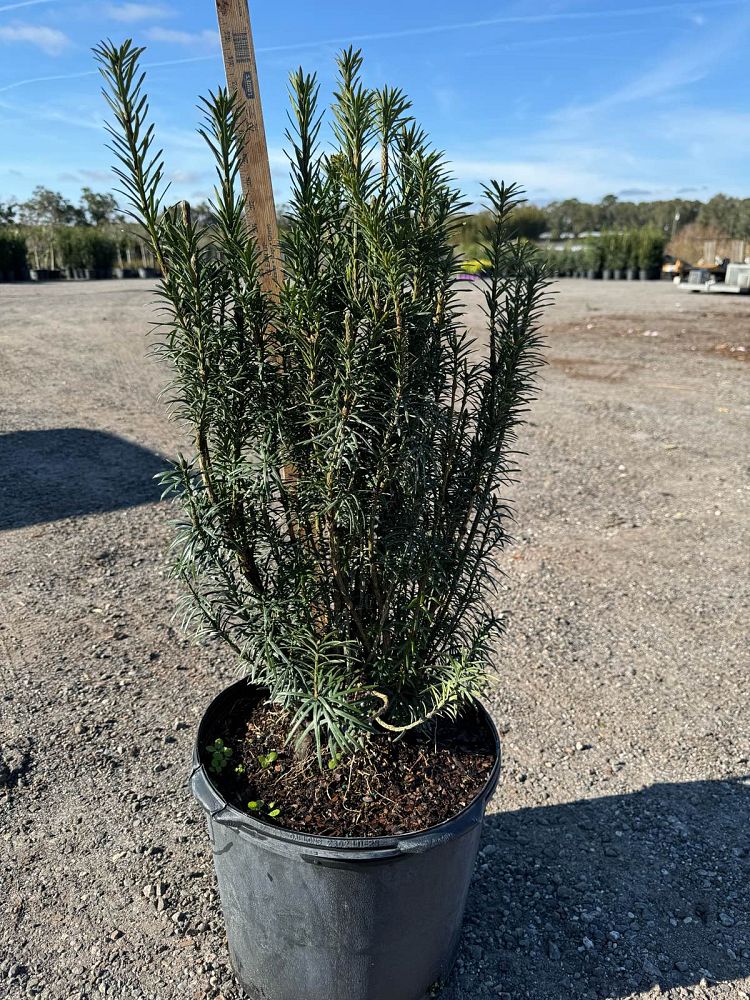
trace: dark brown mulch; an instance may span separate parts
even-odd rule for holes
[[[367,751],[341,760],[333,770],[324,765],[322,773],[314,752],[300,758],[293,746],[284,747],[288,728],[286,712],[247,697],[236,704],[234,713],[211,738],[220,737],[233,753],[221,774],[208,773],[226,799],[241,810],[294,831],[320,836],[351,837],[391,836],[425,830],[461,812],[483,788],[495,763],[494,739],[481,717],[473,712],[456,723],[440,719],[426,731],[412,731],[399,740],[385,736],[370,740]],[[262,768],[258,758],[277,753],[275,761]],[[204,763],[210,764],[210,755],[204,750]],[[268,813],[278,809],[280,814],[270,819]],[[257,803],[257,808],[249,809],[249,802]]]

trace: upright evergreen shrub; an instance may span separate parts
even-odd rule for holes
[[[18,231],[12,227],[0,227],[0,280],[16,280],[25,276],[27,269],[27,256],[26,241]]]
[[[492,604],[498,557],[509,536],[510,500],[517,467],[516,433],[532,397],[540,356],[539,326],[548,281],[532,244],[512,238],[511,212],[522,201],[518,187],[493,182],[485,189],[489,213],[482,237],[482,254],[492,265],[483,290],[484,330],[476,338],[464,328],[454,231],[464,205],[445,164],[414,120],[405,94],[395,88],[370,89],[361,82],[361,56],[352,50],[342,54],[331,120],[332,148],[321,149],[322,118],[315,78],[298,71],[291,78],[290,158],[292,191],[282,246],[284,277],[277,296],[261,290],[263,268],[237,186],[242,123],[233,99],[222,88],[202,101],[204,138],[217,166],[211,229],[196,223],[187,204],[168,205],[139,62],[142,50],[128,43],[97,49],[113,119],[111,133],[118,174],[135,219],[147,233],[163,275],[160,355],[172,365],[171,412],[191,430],[193,450],[179,457],[164,484],[183,510],[175,546],[175,572],[187,587],[186,623],[229,644],[251,681],[268,688],[270,700],[288,710],[289,738],[311,737],[334,754],[382,734],[397,734],[439,715],[455,716],[481,694],[502,622]]]
[[[106,272],[112,269],[116,258],[117,246],[113,239],[99,231],[96,227],[82,226],[60,226],[55,230],[55,241],[61,264],[70,269]]]
[[[582,253],[586,268],[597,273],[600,272],[605,265],[605,251],[601,238],[591,238],[587,240]]]
[[[602,234],[601,241],[604,266],[612,270],[622,270],[628,266],[629,248],[630,238],[628,232],[609,232]]]
[[[663,231],[656,228],[645,228],[640,233],[638,243],[638,267],[647,270],[655,270],[662,267],[667,240]]]

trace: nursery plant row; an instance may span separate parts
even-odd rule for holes
[[[665,234],[659,228],[644,228],[615,232],[608,232],[560,248],[552,246],[540,251],[546,262],[549,275],[555,277],[575,277],[596,279],[654,280],[660,278],[667,242]],[[469,256],[461,267],[466,276],[487,275],[491,273],[490,263],[486,258]]]
[[[587,277],[591,279],[602,279],[655,280],[660,278],[666,247],[666,237],[660,229],[643,228],[616,232],[606,232],[569,248],[549,248],[546,253],[550,274],[561,277]]]
[[[155,277],[158,273],[150,256],[136,237],[130,233],[108,232],[92,226],[31,227],[9,226],[0,228],[0,282],[30,280],[90,279],[144,277]]]

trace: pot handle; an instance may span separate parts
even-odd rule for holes
[[[212,817],[223,810],[228,804],[219,796],[206,776],[204,766],[199,764],[192,772],[190,780],[191,791],[204,810]]]

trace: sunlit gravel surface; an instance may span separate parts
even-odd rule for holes
[[[491,706],[504,737],[503,779],[488,819],[459,958],[442,1000],[686,997],[750,998],[750,744],[748,718],[748,527],[750,298],[692,295],[659,283],[603,283],[563,281],[547,325],[548,359],[542,394],[520,439],[522,483],[517,492],[517,543],[506,555],[498,605],[507,614],[508,634],[498,651]],[[182,442],[157,398],[163,374],[145,355],[152,283],[130,281],[0,288],[0,997],[239,1000],[228,960],[204,822],[186,787],[194,725],[207,700],[233,675],[233,663],[216,645],[192,647],[171,623],[176,594],[164,571],[170,516],[150,478]],[[477,321],[476,294],[466,286],[468,316]]]

